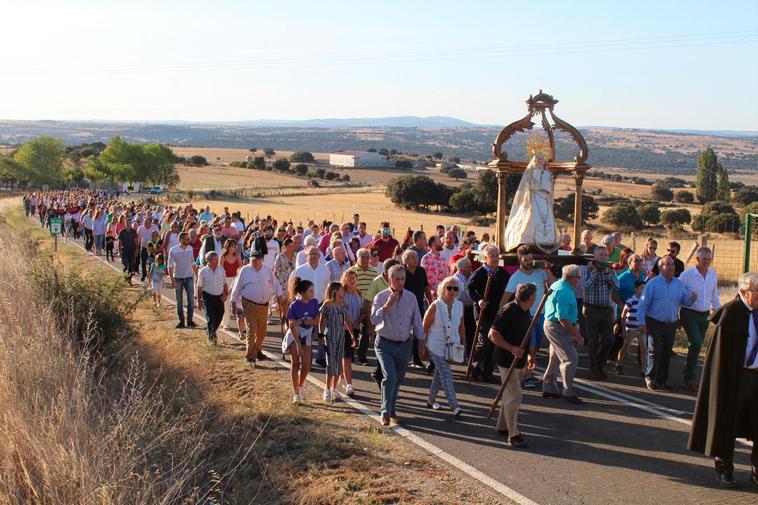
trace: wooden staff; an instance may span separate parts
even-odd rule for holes
[[[474,337],[475,339],[470,350],[468,362],[465,375],[466,379],[470,379],[472,368],[473,358],[477,340],[483,317],[484,309],[480,309],[479,317],[477,319]],[[487,301],[495,274],[495,272],[490,272],[488,276],[483,297],[482,300]]]
[[[520,345],[521,350],[525,350],[531,339],[532,332],[542,310],[546,302],[548,296],[551,292],[550,290],[546,290],[525,334]],[[497,408],[502,396],[515,368],[516,363],[521,359],[514,356],[511,364],[500,388],[496,396],[488,413],[487,418],[491,418]]]

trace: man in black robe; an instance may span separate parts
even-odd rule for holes
[[[707,349],[695,411],[688,443],[688,450],[700,452],[715,459],[717,479],[725,487],[735,487],[733,459],[736,438],[746,438],[753,441],[751,456],[752,469],[751,482],[758,487],[758,273],[744,273],[738,280],[739,295],[719,309],[711,319],[718,327]]]

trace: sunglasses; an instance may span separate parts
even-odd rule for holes
[[[446,286],[446,290],[449,291],[457,292],[459,291],[459,287],[457,286]]]

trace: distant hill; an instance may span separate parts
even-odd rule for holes
[[[441,151],[445,158],[455,156],[464,160],[484,162],[491,160],[491,146],[501,127],[480,126],[451,118],[431,118],[397,117],[398,118],[309,120],[304,123],[286,121],[276,126],[248,123],[129,122],[87,121],[24,121],[0,120],[0,144],[16,144],[43,135],[59,137],[68,145],[96,142],[108,142],[115,134],[130,142],[158,142],[179,146],[262,148],[270,147],[276,150],[330,152],[341,150],[394,149],[401,153],[424,156]],[[729,170],[758,172],[758,135],[736,135],[742,132],[724,132],[720,135],[712,132],[682,132],[605,127],[580,128],[588,143],[590,163],[599,170],[605,167],[645,172],[652,171],[669,174],[694,174],[699,152],[709,145],[715,149],[723,165]],[[558,131],[556,135],[556,152],[558,160],[571,160],[577,151],[567,134]],[[524,158],[526,132],[514,136],[505,147],[510,159]],[[453,124],[457,126],[407,126],[420,121],[430,124]],[[362,121],[386,122],[394,125],[364,126]],[[346,124],[352,122],[362,126],[325,126],[329,124]]]
[[[399,116],[395,117],[357,118],[333,118],[298,120],[286,120],[266,119],[226,122],[222,124],[235,124],[249,126],[288,127],[354,128],[361,127],[385,127],[408,128],[466,128],[488,126],[481,125],[450,117],[440,116],[419,117],[415,116]]]

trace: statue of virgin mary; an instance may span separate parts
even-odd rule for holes
[[[547,162],[551,157],[550,147],[539,134],[534,134],[527,143],[527,151],[531,155],[531,159],[522,177],[514,198],[503,239],[504,249],[507,253],[517,249],[521,244],[536,246],[546,253],[552,253],[558,248],[560,241],[560,236],[555,222],[553,208],[554,198],[554,179],[547,166]]]

